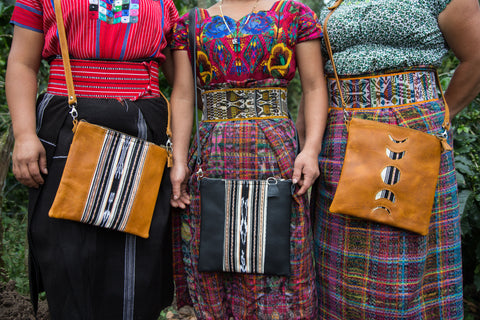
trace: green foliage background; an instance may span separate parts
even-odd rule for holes
[[[454,120],[453,126],[456,168],[459,187],[459,194],[462,230],[463,261],[466,320],[480,318],[480,157],[480,95]],[[0,261],[0,281],[15,280],[19,291],[25,295],[28,291],[28,285],[26,265],[27,248],[26,243],[27,190],[15,180],[10,170],[6,180],[6,184],[2,194],[3,200],[0,211],[0,217],[4,229],[3,250]],[[13,0],[0,1],[0,136],[6,132],[11,124],[5,97],[4,80],[7,59],[12,37],[12,27],[8,24],[13,8]],[[458,63],[457,59],[450,53],[446,58],[440,70],[441,85],[446,88]],[[295,115],[301,92],[301,86],[297,76],[292,82],[289,88],[289,105]],[[197,4],[196,0],[174,0],[181,15],[190,8]],[[39,84],[40,90],[44,90],[47,79],[48,66],[44,65],[39,75]],[[318,13],[322,5],[322,1],[306,0],[304,2],[314,9]],[[198,0],[199,7],[206,7],[214,3],[213,0]],[[163,78],[161,83],[168,96],[170,89]]]

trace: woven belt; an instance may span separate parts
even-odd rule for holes
[[[159,73],[159,63],[155,61],[136,62],[70,59],[73,79],[75,90],[77,97],[92,98],[99,98],[128,99],[135,100],[141,98],[152,98],[161,96],[158,79]],[[47,92],[57,95],[67,96],[68,92],[66,84],[62,59],[54,59],[50,64],[50,74]]]
[[[411,70],[400,72],[396,72],[389,74],[378,74],[366,75],[359,77],[339,77],[346,106],[346,108],[377,108],[406,105],[410,104],[426,102],[441,99],[436,78],[435,71],[430,69],[424,70]],[[330,107],[341,108],[340,97],[335,79],[329,76],[327,80],[330,94],[329,99]]]
[[[202,94],[203,104],[203,121],[216,121],[231,120],[277,118],[284,118],[288,117],[287,97],[287,88],[236,88],[234,89],[225,89],[204,91]]]

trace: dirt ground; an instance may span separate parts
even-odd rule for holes
[[[15,290],[15,282],[11,280],[7,283],[0,283],[0,320],[36,320],[33,312],[33,308],[28,297],[21,295]],[[39,301],[38,320],[45,320],[49,319],[46,301]]]
[[[47,302],[40,300],[39,303],[39,309],[37,314],[37,318],[35,318],[32,305],[31,305],[29,297],[19,294],[15,289],[15,282],[11,280],[7,283],[0,283],[0,320],[48,320],[49,318]],[[160,320],[197,320],[191,307],[185,307],[178,310],[173,306],[163,311],[159,319]]]

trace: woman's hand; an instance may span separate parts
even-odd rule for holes
[[[18,181],[28,187],[37,188],[45,182],[41,174],[47,174],[47,165],[45,149],[36,135],[24,135],[16,138],[12,158],[12,169],[14,175]]]
[[[300,187],[297,193],[299,195],[304,195],[312,185],[316,179],[319,175],[318,154],[305,150],[300,152],[295,160],[294,167],[294,172],[292,178],[292,183],[297,183]]]
[[[190,204],[190,199],[189,195],[187,191],[187,186],[188,180],[190,176],[190,171],[186,164],[174,164],[170,171],[170,177],[172,185],[172,194],[170,202],[172,207],[184,209]]]

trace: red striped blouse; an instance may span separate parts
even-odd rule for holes
[[[62,9],[67,36],[67,40],[71,57],[79,59],[103,59],[126,60],[157,58],[162,62],[165,58],[161,51],[166,47],[171,35],[172,28],[178,18],[178,13],[172,0],[62,0]],[[43,33],[45,37],[45,42],[42,54],[44,58],[60,55],[60,49],[58,41],[53,0],[17,0],[12,16],[11,23],[20,27]]]

